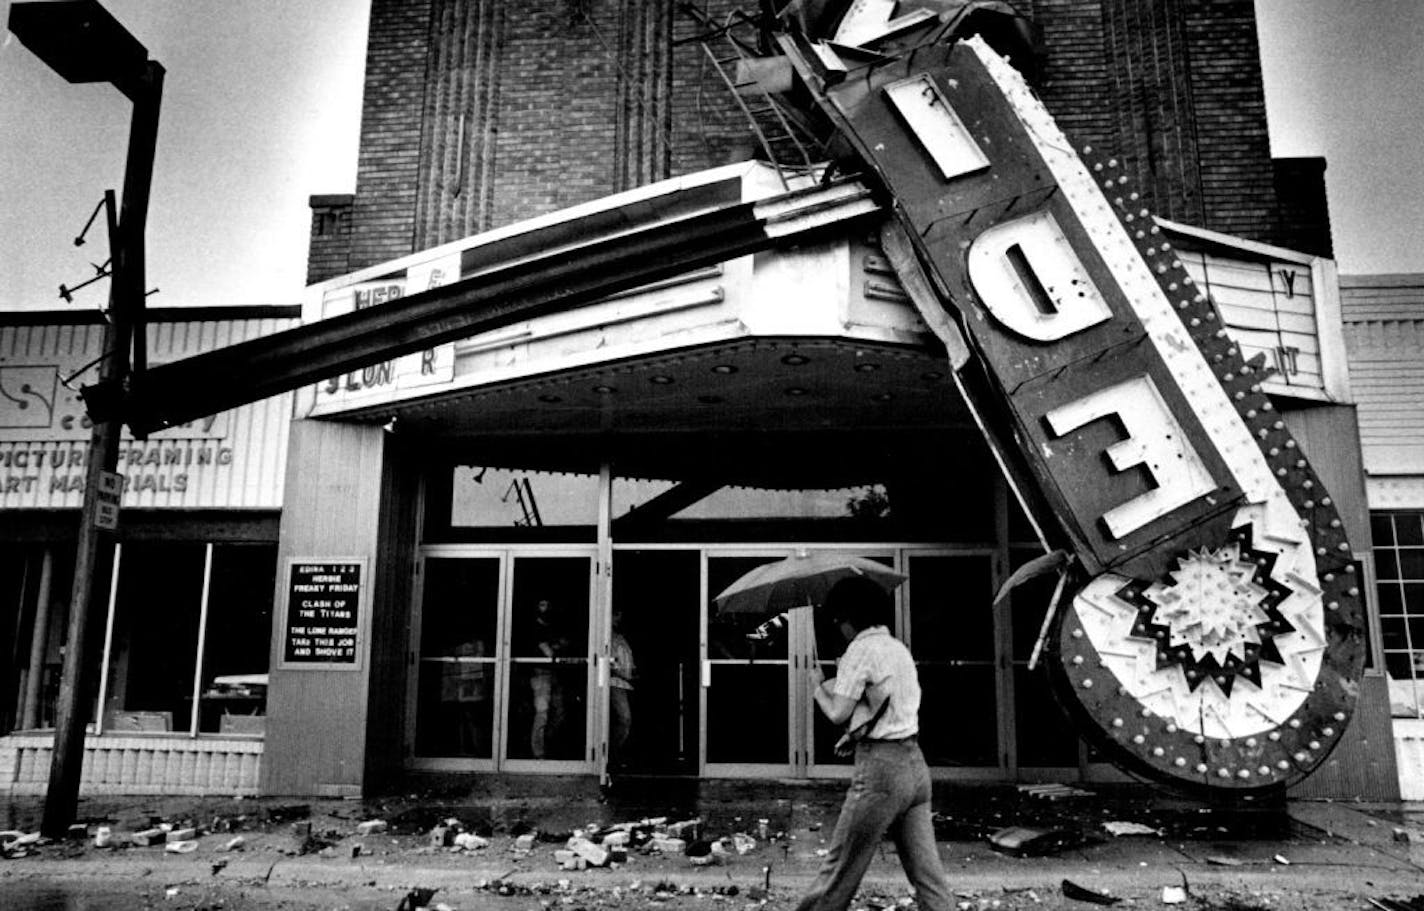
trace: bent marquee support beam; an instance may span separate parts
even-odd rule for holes
[[[1050,679],[1083,733],[1119,764],[1161,781],[1212,791],[1279,791],[1315,770],[1344,734],[1363,673],[1365,630],[1360,576],[1333,503],[1261,387],[1262,365],[1244,362],[1207,295],[1198,290],[1113,159],[1086,166],[1018,73],[979,38],[950,44],[928,30],[923,41],[901,34],[902,50],[866,64],[837,59],[837,47],[790,34],[780,38],[783,51],[849,150],[842,164],[882,183],[896,217],[882,234],[896,269],[914,278],[911,298],[953,353],[967,343],[969,352],[951,358],[960,389],[1046,544],[1073,552],[1078,575],[1051,634]]]
[[[459,282],[149,369],[126,384],[96,383],[80,390],[93,419],[121,418],[137,437],[403,355],[547,314],[576,308],[605,296],[772,247],[807,242],[828,231],[843,232],[859,220],[884,217],[867,187],[851,179],[753,201],[741,201],[737,182],[674,191],[569,222],[560,222],[509,235],[465,252],[468,263]]]

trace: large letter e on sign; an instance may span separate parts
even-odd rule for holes
[[[1148,471],[1157,487],[1105,512],[1102,519],[1112,537],[1120,539],[1178,508],[1213,491],[1215,483],[1152,380],[1144,375],[1103,389],[1047,413],[1046,419],[1054,435],[1060,437],[1099,418],[1112,417],[1124,428],[1126,437],[1104,450],[1110,464],[1119,472],[1141,465]]]

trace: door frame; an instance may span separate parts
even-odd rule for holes
[[[1012,780],[1015,774],[1015,715],[1013,700],[1011,617],[991,604],[984,604],[982,610],[992,611],[993,638],[990,665],[993,672],[997,743],[996,762],[992,765],[974,766],[930,765],[933,780],[974,781],[994,782]],[[976,544],[950,545],[928,544],[921,546],[901,547],[898,552],[900,571],[911,577],[897,591],[897,616],[904,641],[911,645],[914,641],[913,618],[910,602],[913,597],[914,576],[909,573],[909,564],[914,557],[983,557],[989,560],[991,591],[997,591],[1004,578],[1000,549],[992,545]]]

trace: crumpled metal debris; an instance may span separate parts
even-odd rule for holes
[[[1071,899],[1101,905],[1113,905],[1122,901],[1121,897],[1113,896],[1105,892],[1088,888],[1075,883],[1065,878],[1062,882],[1061,886],[1064,897]]]

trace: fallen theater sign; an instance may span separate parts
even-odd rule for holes
[[[948,346],[960,386],[1045,540],[1076,558],[1048,657],[1055,687],[1088,735],[1121,763],[1161,780],[1235,790],[1279,787],[1308,775],[1338,741],[1354,706],[1365,645],[1361,583],[1333,503],[1260,387],[1261,360],[1245,363],[1206,295],[1197,289],[1113,159],[1084,164],[1016,70],[978,38],[950,44],[934,33],[941,19],[921,24],[924,37],[899,35],[899,54],[881,45],[876,56],[799,36],[781,38],[782,49],[849,151],[845,169],[868,171],[884,186],[894,211],[882,238],[915,303]]]

